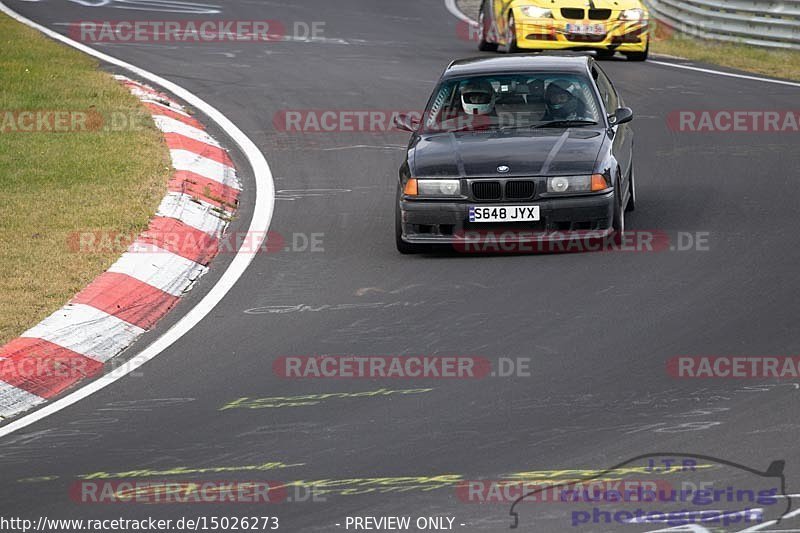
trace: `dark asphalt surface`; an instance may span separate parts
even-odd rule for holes
[[[399,256],[393,244],[394,190],[406,133],[280,133],[273,126],[273,115],[285,109],[420,109],[441,71],[452,58],[474,55],[474,44],[457,38],[457,22],[438,0],[400,2],[358,0],[228,1],[216,19],[325,21],[325,40],[314,42],[102,45],[102,50],[179,83],[225,113],[264,150],[279,192],[271,230],[283,235],[323,233],[324,252],[286,252],[257,256],[248,272],[206,320],[135,375],[0,441],[0,516],[78,518],[278,515],[284,531],[338,531],[348,515],[452,516],[460,531],[501,531],[509,528],[508,504],[469,505],[432,477],[448,475],[469,479],[506,479],[514,473],[578,468],[603,469],[637,455],[662,451],[706,454],[764,470],[772,459],[785,459],[788,492],[800,492],[798,389],[791,383],[724,380],[690,381],[669,378],[664,363],[675,355],[790,355],[800,353],[797,210],[800,196],[795,180],[800,161],[796,133],[695,134],[672,132],[665,126],[668,112],[685,109],[793,109],[799,89],[619,60],[601,63],[635,112],[638,205],[627,221],[629,229],[708,233],[708,251],[564,254],[527,256]],[[100,471],[115,479],[178,480],[300,480],[331,489],[324,501],[271,505],[78,505],[67,491],[76,480]],[[464,381],[286,380],[274,376],[271,363],[280,355],[467,354],[489,358],[530,357],[531,376]],[[11,1],[9,7],[60,32],[72,20],[201,18],[187,15],[80,6],[63,0]],[[220,410],[235,399],[372,391],[382,388],[423,392],[327,399],[314,405]],[[558,512],[525,506],[520,527],[528,531],[644,531],[658,528],[615,525],[576,529]],[[213,280],[213,275],[178,309],[187,310]],[[282,462],[286,467],[259,471],[248,466]],[[245,171],[246,193],[254,185]]]

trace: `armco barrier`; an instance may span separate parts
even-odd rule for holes
[[[708,39],[744,43],[758,46],[800,50],[800,0],[645,0],[653,18],[664,24],[686,34]]]

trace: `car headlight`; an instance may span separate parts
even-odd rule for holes
[[[532,18],[552,18],[552,10],[535,6],[522,6],[518,9],[526,16]]]
[[[575,193],[598,192],[610,188],[606,179],[602,174],[595,174],[593,175],[552,177],[547,179],[547,192],[560,194],[567,193]]]
[[[421,196],[459,196],[461,193],[461,187],[460,180],[456,179],[426,179],[417,179],[417,184],[418,194]]]
[[[637,21],[641,20],[645,18],[645,13],[643,9],[639,8],[634,8],[621,11],[619,18],[620,20],[631,21]]]

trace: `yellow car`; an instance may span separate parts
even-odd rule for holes
[[[535,51],[546,50],[596,50],[600,58],[613,56],[618,51],[631,60],[642,61],[647,60],[649,49],[649,14],[641,0],[483,0],[479,15],[480,51],[496,51],[501,44],[510,52],[525,50]]]

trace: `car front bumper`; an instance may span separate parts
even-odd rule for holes
[[[430,244],[456,244],[477,239],[493,238],[502,235],[504,242],[552,242],[572,239],[576,236],[604,238],[612,233],[615,198],[613,191],[605,194],[588,196],[541,199],[522,202],[500,202],[495,205],[538,205],[540,209],[540,221],[512,223],[469,223],[469,208],[472,204],[490,208],[494,203],[477,203],[466,200],[458,201],[410,200],[401,197],[398,206],[403,240],[409,243]]]
[[[516,32],[517,46],[522,49],[545,50],[612,50],[622,52],[643,52],[647,49],[649,36],[649,20],[633,21],[607,20],[603,21],[552,19],[536,19],[522,16],[516,19],[515,28]],[[603,24],[606,30],[606,34],[585,36],[567,33],[567,24]]]

